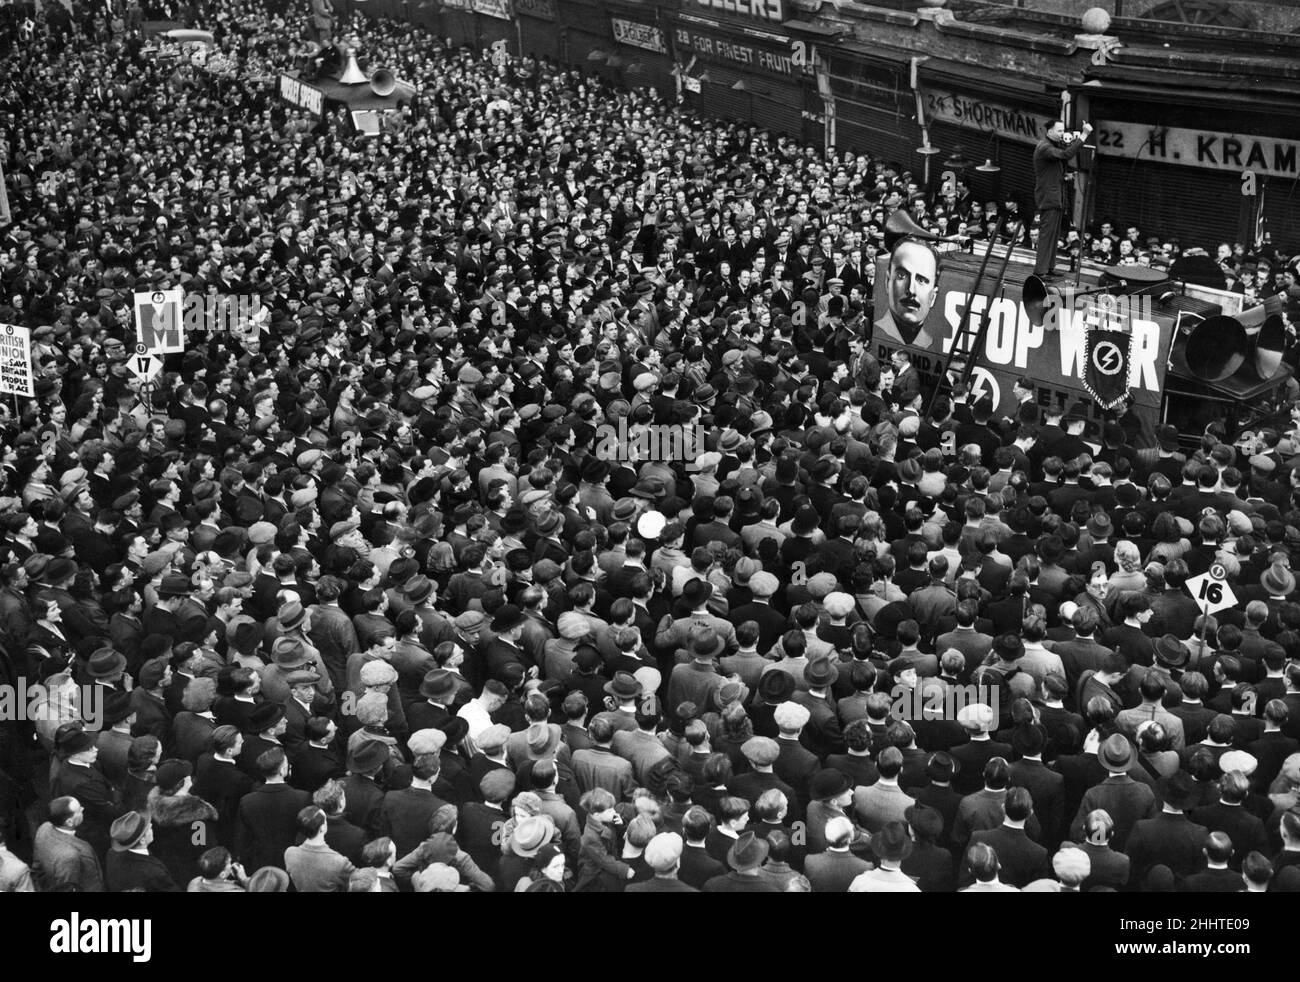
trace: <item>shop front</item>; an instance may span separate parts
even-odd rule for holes
[[[643,8],[622,10],[610,6],[610,21],[611,33],[616,45],[616,56],[620,62],[625,82],[629,87],[654,88],[662,98],[671,103],[676,98],[676,80],[666,31],[654,21],[654,13]]]
[[[1113,220],[1121,228],[1136,226],[1143,237],[1177,238],[1181,247],[1202,246],[1212,254],[1220,241],[1243,241],[1249,249],[1262,237],[1284,252],[1300,251],[1300,201],[1294,192],[1300,177],[1300,139],[1295,139],[1295,120],[1238,111],[1225,115],[1187,106],[1138,104],[1128,100],[1093,98],[1092,107],[1098,152],[1096,218]]]
[[[684,77],[685,104],[703,114],[726,119],[734,119],[820,145],[823,140],[823,100],[816,87],[814,47],[806,40],[764,28],[721,22],[688,13],[678,13],[673,26],[673,50]]]
[[[505,50],[511,54],[518,54],[518,35],[514,17],[513,0],[471,0],[471,6],[476,15],[479,47],[490,48],[504,44]]]
[[[519,41],[521,54],[536,58],[543,58],[559,61],[561,57],[555,0],[514,0],[514,8],[518,18]]]
[[[476,45],[478,28],[470,0],[441,0],[441,33],[454,45]]]

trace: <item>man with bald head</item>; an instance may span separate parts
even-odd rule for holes
[[[875,323],[875,340],[926,348],[932,347],[937,339],[923,327],[938,295],[938,258],[930,246],[920,240],[905,238],[896,245],[890,257],[886,284],[888,309]]]

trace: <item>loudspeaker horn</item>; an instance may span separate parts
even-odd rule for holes
[[[1041,277],[1032,274],[1027,277],[1022,286],[1021,300],[1031,324],[1036,327],[1042,327],[1046,317],[1047,301],[1050,291],[1048,285]],[[1075,298],[1109,292],[1111,288],[1105,286],[1073,291],[1072,297]]]
[[[397,83],[394,73],[390,69],[381,68],[374,71],[370,77],[370,86],[375,95],[381,97],[387,97],[395,91]]]
[[[955,235],[951,236],[938,236],[920,227],[904,208],[898,208],[887,219],[883,235],[886,248],[892,252],[895,245],[904,238],[909,238],[934,242],[966,242],[970,236]]]
[[[348,48],[347,53],[347,60],[344,70],[338,79],[340,83],[346,85],[362,84],[369,81],[368,77],[363,73],[358,64],[354,48]]]
[[[1269,297],[1264,303],[1251,308],[1236,318],[1226,315],[1213,316],[1199,323],[1187,338],[1185,352],[1188,367],[1197,377],[1210,382],[1222,381],[1237,373],[1250,358],[1252,372],[1262,379],[1270,379],[1280,367],[1285,346],[1285,333],[1281,316],[1282,302],[1281,297]]]

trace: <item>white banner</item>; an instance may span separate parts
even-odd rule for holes
[[[180,353],[184,351],[183,308],[183,291],[178,288],[165,291],[137,292],[133,294],[135,319],[137,331],[137,342],[144,345],[147,351],[163,354],[170,353]]]
[[[30,330],[25,327],[4,324],[0,334],[0,392],[10,393],[26,397],[34,397],[34,383],[32,363]]]
[[[978,97],[959,94],[942,88],[933,87],[927,84],[924,89],[926,114],[929,119],[941,121],[1022,142],[1035,144],[1044,137],[1053,120],[1051,116],[1029,112]]]
[[[1300,141],[1271,137],[1245,135],[1228,132],[1153,126],[1147,124],[1103,121],[1095,123],[1097,153],[1104,155],[1240,173],[1251,169],[1259,176],[1280,176],[1294,178],[1300,175]]]
[[[659,53],[667,53],[667,45],[663,31],[654,26],[611,16],[611,22],[614,38],[620,43]]]

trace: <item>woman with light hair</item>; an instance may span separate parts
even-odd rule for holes
[[[1118,568],[1116,572],[1111,574],[1107,583],[1106,597],[1111,602],[1123,592],[1134,591],[1144,591],[1147,585],[1145,573],[1142,568],[1142,559],[1138,548],[1131,540],[1121,540],[1115,544],[1114,554],[1115,562]]]

